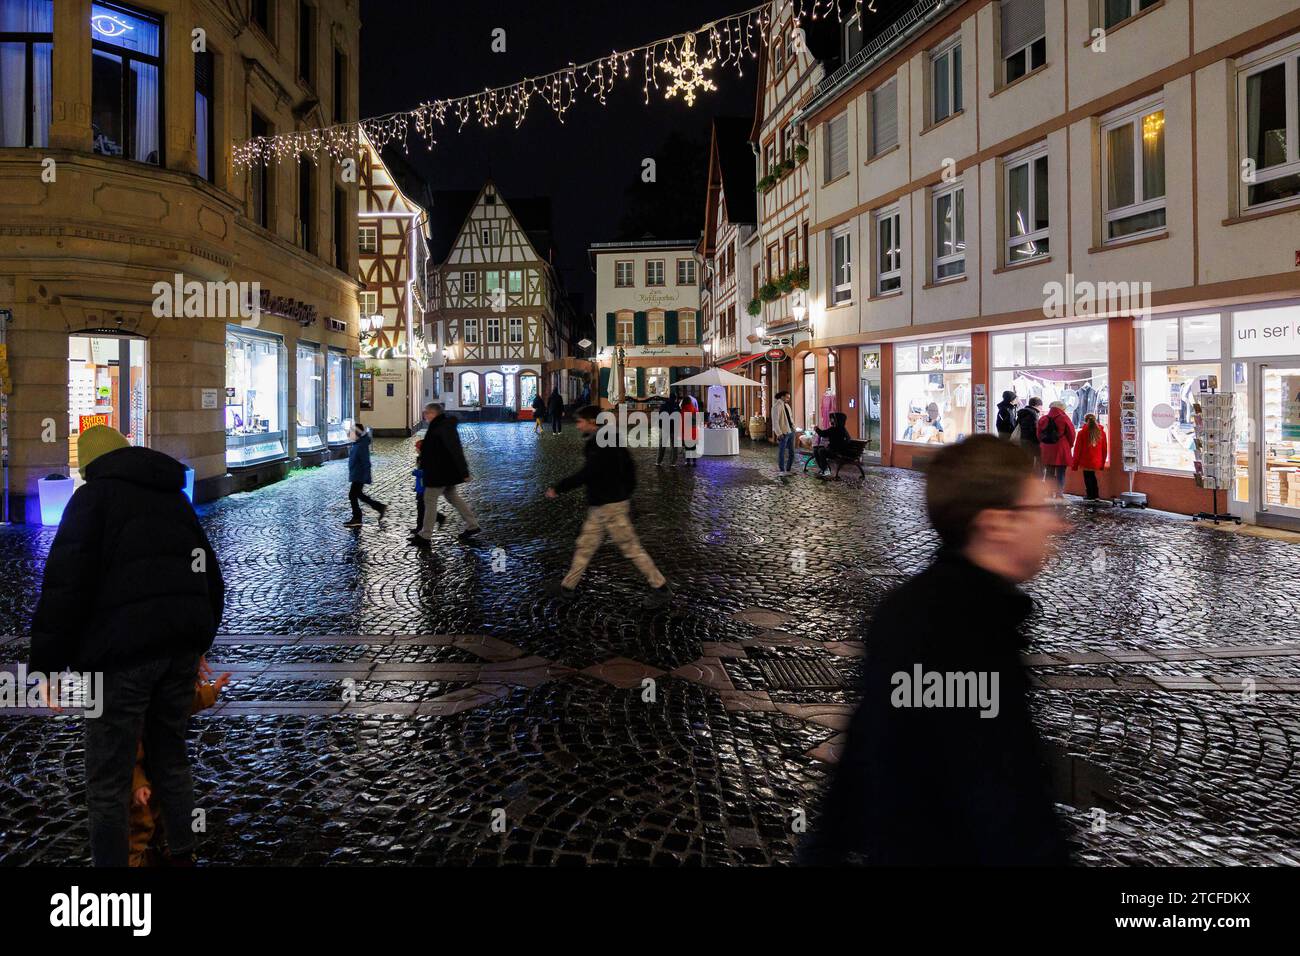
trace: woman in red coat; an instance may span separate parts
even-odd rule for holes
[[[1076,435],[1076,429],[1067,413],[1063,402],[1057,401],[1051,403],[1048,414],[1041,416],[1037,424],[1041,459],[1049,477],[1054,477],[1058,487],[1057,495],[1063,494],[1066,472],[1072,461],[1072,450]]]
[[[1108,448],[1106,433],[1093,414],[1088,414],[1078,433],[1074,448],[1074,470],[1083,469],[1087,500],[1099,500],[1097,472],[1104,469],[1107,460]]]
[[[683,442],[686,449],[684,463],[688,466],[696,466],[700,453],[699,449],[698,418],[700,407],[696,399],[688,393],[682,399],[680,410],[682,414]]]

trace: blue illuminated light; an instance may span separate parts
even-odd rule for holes
[[[111,14],[101,13],[92,16],[91,21],[92,28],[101,35],[110,38],[120,37],[134,30],[132,26],[120,17]]]

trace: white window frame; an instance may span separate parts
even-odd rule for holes
[[[685,310],[678,313],[678,343],[682,345],[695,343],[697,339],[696,325],[697,321],[697,313],[692,310]],[[689,334],[685,333],[689,328]]]
[[[1266,169],[1254,169],[1254,182],[1240,182],[1240,208],[1244,211],[1254,212],[1284,207],[1300,203],[1300,190],[1294,195],[1263,203],[1249,204],[1249,186],[1300,174],[1300,90],[1300,35],[1293,35],[1239,60],[1237,76],[1238,115],[1239,119],[1238,140],[1239,156],[1243,165],[1250,159],[1248,151],[1248,130],[1249,114],[1247,98],[1248,79],[1252,76],[1284,64],[1287,122],[1286,162]]]
[[[823,132],[825,160],[823,183],[828,184],[839,179],[848,174],[851,164],[848,122],[848,114],[847,110],[827,120],[823,126]],[[834,152],[831,146],[831,131],[834,124],[843,122],[845,146],[844,152],[845,158],[843,170],[837,172],[833,165],[834,161]]]
[[[477,294],[478,288],[478,276],[477,272],[469,271],[463,271],[460,273],[461,279],[461,290],[462,294],[472,295]]]
[[[360,313],[363,318],[367,318],[378,313],[379,309],[378,292],[373,290],[364,290],[359,293],[359,301]]]
[[[1050,212],[1050,173],[1051,167],[1046,140],[1003,159],[1003,189],[1006,205],[1006,220],[1004,234],[1003,265],[1018,265],[1040,259],[1050,255],[1050,219],[1047,227],[1036,229],[1019,236],[1012,236],[1011,209],[1011,176],[1014,171],[1025,166],[1028,172],[1028,191],[1030,223],[1036,222],[1038,201],[1036,179],[1034,166],[1039,159],[1048,159],[1049,188],[1048,207]],[[1012,260],[1011,249],[1029,243],[1040,243],[1040,251],[1029,257]]]
[[[898,294],[902,292],[902,256],[901,207],[896,204],[876,212],[873,217],[873,240],[875,244],[874,262],[877,270],[875,292],[877,296]],[[883,269],[882,242],[881,228],[887,221],[890,225],[894,249],[891,254],[893,261],[891,269]],[[886,280],[897,279],[899,285],[895,288],[887,289],[883,287]]]
[[[620,313],[616,316],[615,339],[615,344],[622,345],[632,345],[634,341],[635,318],[633,313]]]
[[[510,317],[508,320],[508,340],[510,344],[521,344],[524,342],[523,319],[520,317]]]
[[[666,319],[664,312],[656,311],[647,314],[647,345],[664,344],[665,335]]]
[[[373,255],[378,253],[378,227],[373,225],[360,225],[358,232],[358,249],[360,253],[365,254]]]
[[[868,132],[871,141],[869,145],[871,159],[873,159],[898,146],[900,142],[898,92],[899,84],[895,76],[879,86],[869,94],[869,105],[871,113],[871,120]],[[894,92],[894,120],[895,128],[894,143],[883,147],[877,142],[876,129],[876,113],[878,106],[877,97],[892,85]]]
[[[692,286],[696,284],[695,260],[691,258],[682,258],[677,260],[677,286]],[[687,274],[683,278],[683,270]]]
[[[850,223],[830,231],[829,237],[832,290],[832,307],[851,303],[853,299],[853,273],[852,238],[853,228]],[[838,251],[841,240],[845,243],[845,253],[842,270],[840,267]]]
[[[487,317],[485,325],[485,344],[501,344],[501,319],[498,317]]]
[[[962,88],[962,68],[953,70],[953,53],[961,48],[961,36],[959,32],[935,47],[930,51],[927,63],[929,71],[930,97],[930,124],[935,125],[963,111],[964,107],[964,92]],[[937,99],[934,88],[935,64],[946,57],[948,58],[948,112],[940,117],[937,112]],[[957,52],[963,63],[958,66],[964,67],[964,58]]]
[[[524,290],[524,270],[508,270],[506,277],[506,288],[508,293],[513,294],[522,294]],[[517,288],[513,287],[517,284]]]
[[[1138,322],[1134,322],[1136,345],[1137,404],[1139,423],[1138,442],[1140,446],[1139,471],[1147,473],[1184,477],[1194,474],[1194,469],[1181,469],[1150,465],[1148,461],[1147,421],[1144,411],[1147,407],[1146,382],[1146,368],[1151,367],[1189,366],[1194,365],[1219,366],[1220,392],[1229,392],[1231,380],[1225,377],[1224,369],[1230,374],[1233,361],[1233,313],[1232,309],[1212,310],[1156,315],[1152,320],[1177,319],[1178,354],[1174,359],[1163,355],[1158,358],[1147,356],[1144,329]],[[1184,329],[1187,318],[1218,316],[1220,321],[1219,358],[1185,357]]]
[[[464,341],[466,345],[479,345],[479,326],[477,318],[466,318],[464,321]]]
[[[1127,16],[1107,26],[1104,21],[1106,5],[1105,0],[1097,0],[1097,26],[1104,30],[1113,29],[1133,18],[1143,11],[1139,7],[1140,0],[1128,0],[1129,4],[1129,12]],[[1159,0],[1152,0],[1153,4]]]
[[[631,288],[635,286],[635,264],[634,260],[616,260],[615,265],[615,288]]]
[[[1167,223],[1149,229],[1112,238],[1110,234],[1110,224],[1167,208],[1168,183],[1166,178],[1165,195],[1148,200],[1143,193],[1143,156],[1141,144],[1143,118],[1157,112],[1163,112],[1168,122],[1162,93],[1136,104],[1131,104],[1114,113],[1102,118],[1100,125],[1101,169],[1101,185],[1100,196],[1102,204],[1103,232],[1103,244],[1122,244],[1135,239],[1167,232]],[[1112,209],[1105,208],[1109,195],[1109,132],[1127,125],[1134,127],[1134,203]]]
[[[1046,35],[1046,31],[1033,38],[1017,49],[1010,51],[1000,50],[1002,66],[1000,80],[1002,85],[1006,85],[1027,76],[1035,70],[1047,64]],[[1024,70],[1019,77],[1013,79],[1009,77],[1009,71],[1010,62],[1019,57],[1024,57]],[[1037,66],[1032,65],[1032,48],[1041,41],[1043,42],[1043,62]]]
[[[649,287],[662,287],[666,285],[665,259],[650,259],[646,261],[646,285]],[[656,267],[657,281],[652,278],[652,267]]]
[[[932,191],[930,198],[930,218],[933,240],[932,282],[936,284],[957,280],[967,275],[965,266],[966,252],[964,193],[964,182],[959,181],[955,183]],[[956,219],[955,213],[958,194],[961,195],[963,232],[960,238],[961,252],[945,256],[940,254],[940,237],[939,204],[942,199],[952,196],[952,207],[954,211],[954,241],[958,238],[955,233]],[[946,276],[940,276],[940,267],[961,261],[962,267],[961,272]]]

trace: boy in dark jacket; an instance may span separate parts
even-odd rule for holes
[[[888,595],[877,611],[866,639],[860,702],[815,832],[798,851],[802,862],[825,865],[859,860],[876,865],[1065,865],[1070,859],[1056,818],[1038,735],[1030,715],[1027,678],[1020,654],[1025,645],[1023,629],[1034,602],[1019,586],[1040,571],[1052,554],[1051,536],[1066,529],[1021,448],[988,435],[977,435],[938,451],[927,467],[926,505],[942,546],[932,566]]]
[[[1009,440],[1016,427],[1018,399],[1015,392],[1011,390],[1002,392],[1002,400],[996,405],[997,413],[995,421],[995,426],[999,437],[1005,440]]]
[[[826,441],[826,445],[819,445],[814,448],[814,456],[819,469],[819,477],[825,477],[829,471],[829,461],[831,457],[847,453],[851,439],[846,427],[847,416],[843,413],[835,412],[830,415],[830,427],[826,429],[815,427],[815,433]]]
[[[555,499],[562,493],[585,486],[588,504],[587,516],[578,538],[569,572],[551,591],[565,600],[572,597],[592,557],[607,535],[646,578],[652,590],[648,604],[657,605],[666,603],[670,593],[666,580],[640,543],[630,519],[630,500],[636,485],[635,466],[627,449],[621,443],[617,434],[601,435],[597,422],[600,412],[598,406],[590,405],[578,411],[577,424],[580,432],[585,436],[583,468],[546,491],[546,498]]]
[[[388,507],[365,494],[364,486],[372,482],[371,452],[372,434],[362,423],[356,422],[350,432],[350,436],[353,440],[348,456],[348,465],[350,486],[349,497],[352,513],[350,520],[344,523],[344,527],[357,528],[362,526],[363,521],[360,503],[364,502],[376,512],[382,522]]]
[[[438,511],[439,497],[445,497],[461,516],[467,526],[458,536],[461,541],[467,541],[481,532],[475,513],[459,493],[456,486],[469,480],[469,472],[457,430],[457,419],[444,414],[442,403],[431,403],[425,406],[424,420],[429,424],[420,445],[419,463],[423,473],[425,501],[425,515],[421,528],[410,538],[411,544],[428,544],[436,527],[441,527],[447,517]]]
[[[84,721],[86,784],[92,858],[96,866],[127,866],[129,854],[128,820],[132,775],[138,746],[143,738],[154,792],[159,799],[174,858],[192,857],[194,795],[185,737],[201,655],[211,646],[224,608],[224,584],[215,554],[184,491],[185,469],[179,462],[155,450],[130,446],[123,435],[105,425],[83,431],[77,440],[80,469],[87,482],[70,499],[49,554],[32,625],[30,671],[48,674],[66,670],[103,673],[103,714]]]

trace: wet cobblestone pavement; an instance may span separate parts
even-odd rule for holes
[[[642,581],[609,545],[601,551],[571,605],[544,597],[543,585],[564,570],[584,511],[579,494],[547,502],[540,491],[578,463],[578,434],[534,436],[529,425],[462,426],[474,480],[464,488],[486,531],[472,546],[455,542],[456,516],[429,552],[406,545],[414,518],[412,441],[377,440],[375,497],[394,505],[385,524],[346,530],[346,465],[334,463],[200,509],[228,580],[228,606],[213,665],[234,675],[218,707],[193,719],[191,735],[200,803],[209,821],[202,855],[212,863],[647,864],[704,865],[790,863],[795,811],[812,813],[851,709],[864,625],[883,594],[928,561],[936,542],[924,519],[922,477],[912,472],[871,468],[864,479],[777,481],[769,447],[683,469],[656,469],[651,453],[638,451],[637,529],[677,592],[670,608],[644,611]],[[1300,543],[1207,530],[1165,515],[1081,510],[1059,558],[1030,588],[1039,603],[1029,655],[1037,720],[1058,753],[1061,807],[1087,864],[1300,864],[1300,583]],[[0,716],[0,862],[86,863],[79,717]],[[28,625],[52,530],[0,528],[0,634],[22,635]],[[26,659],[26,639],[0,637],[0,665]],[[505,811],[505,833],[492,831],[494,810]],[[644,701],[643,679],[654,679],[654,700]]]

